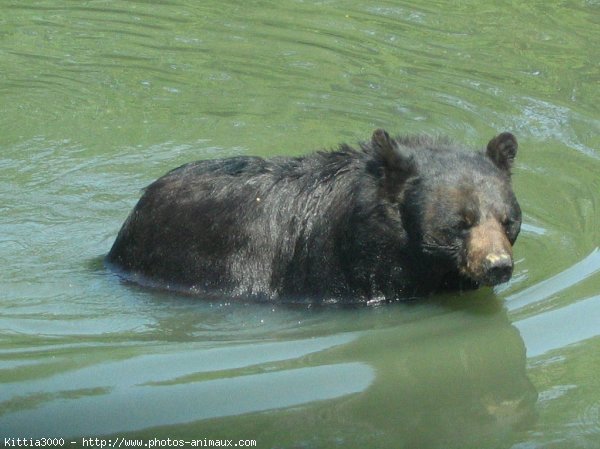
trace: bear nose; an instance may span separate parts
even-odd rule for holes
[[[513,269],[513,265],[512,258],[506,252],[501,254],[491,254],[486,257],[485,262],[485,271],[487,280],[490,285],[494,285],[506,282],[510,279]]]

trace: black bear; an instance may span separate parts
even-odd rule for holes
[[[512,247],[521,227],[521,211],[511,186],[510,170],[517,151],[517,139],[506,131],[492,139],[484,152],[466,151],[446,138],[423,136],[402,136],[392,139],[386,131],[377,129],[369,142],[361,142],[359,150],[343,144],[337,150],[317,152],[303,157],[237,157],[189,163],[171,171],[148,186],[121,229],[106,262],[137,282],[204,295],[216,294],[224,297],[348,302],[413,298],[446,289],[463,289],[506,282],[513,271]]]

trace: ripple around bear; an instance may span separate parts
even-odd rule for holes
[[[485,152],[466,151],[445,138],[414,136],[391,138],[386,131],[376,129],[370,142],[361,143],[358,150],[342,144],[337,151],[325,151],[294,158],[238,157],[189,163],[173,170],[148,186],[122,227],[106,262],[134,281],[204,295],[268,299],[357,302],[375,299],[398,299],[418,297],[442,290],[494,285],[509,280],[513,269],[512,247],[521,227],[521,211],[511,187],[510,170],[518,147],[514,135],[503,132],[490,141]]]

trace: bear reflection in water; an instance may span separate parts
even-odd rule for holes
[[[281,403],[279,408],[269,397],[270,410],[192,422],[182,432],[191,438],[200,431],[213,435],[224,434],[233,439],[255,434],[264,447],[315,448],[323,447],[417,449],[509,448],[526,439],[536,420],[537,391],[527,375],[525,345],[517,329],[510,323],[502,302],[490,292],[479,291],[460,295],[442,295],[416,302],[400,303],[375,308],[311,307],[312,313],[318,321],[328,322],[328,332],[319,335],[344,335],[344,330],[350,328],[354,339],[349,342],[293,360],[288,359],[260,364],[229,373],[226,386],[235,386],[250,374],[264,379]],[[306,382],[294,376],[287,383],[285,373],[300,367],[306,372],[312,368],[356,366],[358,363],[373,372],[373,377],[363,390],[333,399],[314,400],[314,377],[309,375]],[[303,396],[315,401],[291,407],[285,403]],[[364,376],[365,370],[354,368],[356,376]],[[327,385],[336,380],[328,378],[321,381]],[[306,333],[314,337],[314,327]]]
[[[240,157],[199,161],[174,169],[147,187],[145,192],[125,222],[106,260],[128,278],[142,283],[200,294],[275,300],[279,299],[352,302],[412,298],[447,289],[465,289],[505,282],[511,277],[513,268],[512,248],[521,227],[521,211],[511,187],[510,171],[518,148],[514,135],[503,132],[488,142],[485,152],[468,151],[447,139],[423,136],[391,137],[383,130],[375,130],[370,141],[361,144],[359,150],[343,144],[337,151],[324,151],[293,158]]]
[[[365,354],[377,371],[377,380],[364,396],[346,401],[355,424],[362,423],[379,428],[396,441],[395,448],[421,448],[510,447],[529,429],[534,425],[537,418],[536,405],[538,394],[526,371],[526,348],[519,332],[509,321],[501,301],[491,296],[482,302],[481,293],[445,299],[444,305],[456,308],[442,315],[414,323],[376,332],[359,342]]]

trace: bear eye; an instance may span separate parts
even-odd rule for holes
[[[459,224],[460,228],[464,230],[470,229],[474,225],[474,221],[472,217],[471,217],[467,215],[460,217]]]
[[[502,218],[500,222],[503,227],[504,231],[509,238],[510,238],[510,236],[514,234],[514,227],[516,222],[517,221],[507,216]]]
[[[467,204],[462,208],[458,214],[459,218],[459,225],[461,229],[466,230],[471,228],[476,225],[479,217],[478,210],[475,204]]]

